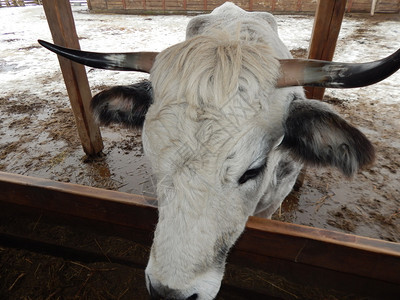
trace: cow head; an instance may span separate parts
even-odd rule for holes
[[[228,3],[207,16],[196,17],[189,23],[187,40],[158,53],[104,54],[80,52],[40,42],[45,46],[67,57],[91,66],[109,69],[124,69],[151,72],[150,81],[145,81],[126,87],[114,87],[95,96],[92,102],[93,112],[104,125],[112,122],[125,124],[132,127],[143,127],[143,145],[157,178],[157,192],[159,204],[159,218],[146,272],[147,287],[153,299],[214,299],[219,289],[228,252],[243,231],[249,216],[260,212],[269,217],[290,191],[303,163],[334,166],[349,176],[374,159],[374,148],[363,134],[340,117],[327,105],[316,101],[306,100],[302,91],[297,85],[307,85],[331,87],[353,87],[371,84],[390,75],[400,67],[399,52],[381,61],[364,64],[346,64],[292,59],[278,37],[273,17],[266,13],[248,13]]]
[[[143,131],[143,143],[146,154],[151,161],[158,180],[157,193],[159,201],[159,218],[146,275],[148,287],[152,294],[182,299],[198,294],[198,299],[212,299],[219,289],[227,253],[243,230],[248,216],[252,214],[272,176],[277,148],[283,137],[283,120],[285,113],[285,101],[278,101],[281,97],[274,87],[279,71],[279,62],[270,55],[262,55],[271,52],[270,48],[262,46],[262,51],[237,40],[228,38],[224,32],[216,33],[212,36],[199,36],[165,50],[157,58],[151,74],[151,80],[154,90],[154,102],[147,113]]]

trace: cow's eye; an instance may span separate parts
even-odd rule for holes
[[[253,179],[262,173],[264,169],[265,165],[262,165],[262,166],[255,168],[247,170],[239,179],[238,182],[239,184],[243,184],[249,180]]]

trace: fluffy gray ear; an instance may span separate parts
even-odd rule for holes
[[[96,94],[92,99],[91,104],[91,108],[96,120],[103,125],[108,125],[112,123],[122,124],[128,127],[135,128],[142,127],[145,119],[145,116],[152,102],[152,87],[150,81],[145,80],[135,84],[126,86],[116,86]]]
[[[360,168],[373,162],[375,155],[374,148],[368,139],[357,129],[348,123],[337,114],[331,110],[329,106],[319,101],[311,100],[294,100],[290,106],[289,113],[285,125],[285,135],[281,145],[284,149],[288,149],[297,159],[309,164],[336,167],[346,175],[351,176]]]

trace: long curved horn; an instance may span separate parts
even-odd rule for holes
[[[101,53],[89,52],[67,48],[49,43],[42,40],[38,40],[39,44],[51,51],[55,53],[78,63],[88,66],[96,68],[111,70],[136,71],[149,73],[153,65],[155,58],[158,54],[158,52],[142,52],[120,53]]]
[[[400,69],[400,49],[391,55],[383,59],[367,63],[343,63],[323,61],[316,60],[296,59],[280,60],[281,68],[281,76],[278,80],[277,87],[300,86],[311,86],[331,88],[351,88],[367,86],[378,82],[388,77]]]

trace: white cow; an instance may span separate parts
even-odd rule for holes
[[[326,104],[306,99],[301,85],[336,87],[352,87],[371,84],[388,76],[399,68],[399,53],[377,63],[361,64],[347,64],[294,60],[278,36],[276,20],[270,13],[249,13],[230,3],[226,3],[208,15],[194,17],[187,26],[187,40],[158,53],[104,54],[80,52],[40,42],[45,46],[62,55],[91,66],[110,69],[125,69],[150,72],[150,79],[127,87],[114,87],[95,96],[91,104],[95,114],[102,123],[123,123],[133,127],[143,127],[143,146],[158,181],[159,218],[146,272],[147,287],[153,299],[213,299],[219,291],[228,252],[243,231],[248,217],[255,214],[269,218],[291,190],[304,163],[334,166],[350,177],[360,168],[372,162],[374,157],[373,146],[361,132],[346,122]]]

